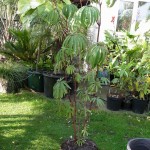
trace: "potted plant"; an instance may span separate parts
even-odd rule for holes
[[[110,52],[109,55],[109,59],[111,59],[109,66],[110,72],[113,72],[115,79],[111,81],[124,91],[124,95],[126,95],[125,99],[123,100],[123,104],[126,105],[131,104],[131,100],[135,98],[132,97],[137,97],[142,96],[144,99],[145,95],[149,93],[149,84],[148,86],[146,80],[149,75],[149,62],[146,56],[147,56],[148,52],[148,44],[146,43],[145,38],[143,38],[145,40],[140,40],[142,39],[139,35],[133,35],[126,32],[121,36],[123,37],[117,38],[115,35],[113,36],[108,33],[107,34],[107,43],[109,47],[108,48]],[[129,95],[130,99],[127,99],[127,95]],[[109,46],[112,45],[111,47]],[[135,101],[134,99],[133,102]]]
[[[144,66],[140,66],[139,70],[138,68],[139,74],[139,75],[134,82],[135,84],[135,91],[137,91],[136,94],[133,94],[134,98],[133,99],[132,108],[133,112],[143,114],[141,113],[145,113],[144,112],[148,106],[148,101],[149,103],[148,96],[149,92],[150,94],[150,85],[148,72],[150,72],[146,69],[149,69],[147,65],[144,62]]]
[[[134,66],[133,66],[131,71],[133,76],[134,73],[134,77],[130,79],[132,79],[133,80],[129,83],[132,83],[132,88],[131,85],[127,87],[131,88],[130,89],[133,99],[132,108],[134,112],[139,113],[144,113],[145,110],[148,105],[148,97],[147,99],[149,92],[150,94],[150,84],[148,81],[150,73],[149,58],[149,45],[147,41],[145,36],[140,37],[140,35],[136,42],[135,41],[133,45],[132,43],[132,49],[129,51],[132,52],[132,56],[131,57],[131,53],[127,52],[128,56],[130,53],[130,61],[134,62]]]
[[[61,149],[64,150],[81,148],[88,149],[98,149],[94,143],[87,138],[88,134],[88,124],[90,120],[91,111],[94,106],[98,107],[102,104],[102,100],[98,97],[97,93],[101,87],[101,80],[97,76],[97,66],[102,65],[106,55],[107,50],[104,43],[100,42],[93,44],[88,40],[87,35],[87,31],[89,27],[98,21],[100,13],[96,7],[91,6],[84,6],[79,9],[69,1],[57,1],[38,1],[37,5],[33,7],[33,12],[39,10],[39,15],[50,24],[53,31],[57,31],[57,35],[58,35],[64,38],[62,46],[60,50],[58,51],[54,67],[54,72],[58,73],[62,71],[65,73],[64,77],[59,79],[54,86],[53,96],[61,103],[61,99],[68,93],[69,104],[68,111],[74,131],[74,135],[72,139],[68,139],[61,145]],[[71,76],[73,81],[74,87],[74,94],[70,97],[69,91],[70,87],[66,77]],[[25,15],[30,16],[31,12],[29,13],[25,13]],[[86,63],[87,68],[84,68]],[[45,9],[47,12],[43,13]],[[42,8],[46,6],[46,9]],[[44,14],[45,18],[42,17]],[[23,2],[27,3],[26,1]]]
[[[52,53],[50,49],[52,45],[53,42],[50,35],[51,35],[47,28],[46,24],[45,27],[33,27],[30,29],[14,30],[10,30],[10,33],[13,35],[15,42],[9,42],[9,41],[5,44],[5,48],[6,48],[3,52],[5,55],[12,56],[14,59],[23,61],[24,62],[28,64],[31,68],[32,69],[28,70],[28,87],[34,90],[39,92],[43,92],[44,90],[44,84],[43,73],[44,69],[46,69],[49,67],[46,67],[46,62],[51,68],[51,66],[48,60],[52,58],[51,54],[49,58],[47,56]]]
[[[37,53],[37,41],[35,41],[30,31],[26,29],[19,30],[19,29],[17,30],[9,30],[10,34],[13,36],[14,40],[13,42],[9,41],[7,41],[5,45],[5,49],[1,52],[4,52],[2,53],[10,57],[14,57],[12,58],[19,61],[22,61],[26,63],[31,66],[35,66],[34,65],[36,59]],[[40,87],[41,84],[42,86],[43,80],[41,74],[36,72],[32,70],[29,70],[28,73],[28,86],[33,89],[39,91],[43,90]]]
[[[50,70],[45,70],[41,75],[42,81],[44,78],[44,88],[42,88],[44,91],[45,95],[49,97],[53,97],[53,86],[56,81],[57,78],[58,80],[58,75],[54,76],[56,75],[53,72],[53,66],[55,59],[55,55],[59,50],[61,48],[63,39],[65,38],[68,32],[68,27],[66,24],[66,20],[62,14],[62,7],[64,4],[64,2],[59,2],[55,1],[49,2],[51,1],[40,1],[35,7],[34,3],[28,3],[24,0],[20,0],[18,4],[18,11],[19,13],[22,17],[22,21],[24,24],[24,26],[29,26],[35,30],[33,31],[39,31],[34,33],[37,33],[35,34],[39,42],[39,46],[38,50],[36,70],[37,70],[38,66],[39,59],[39,55],[41,55],[41,51],[43,51],[43,39],[46,34],[46,40],[44,41],[48,47],[44,49],[44,52],[48,50],[50,55],[49,60],[50,58],[51,66],[52,66]],[[26,3],[29,9],[25,9],[25,11],[23,11],[24,6],[23,3]],[[59,3],[59,7],[55,6]],[[49,42],[50,40],[51,38],[51,42]],[[38,74],[40,73],[36,71]],[[73,7],[76,9],[78,8]],[[30,18],[32,19],[27,19]]]
[[[123,102],[125,98],[126,82],[125,82],[128,75],[127,74],[129,69],[128,68],[126,62],[123,62],[124,52],[122,49],[121,39],[114,34],[115,35],[112,35],[108,32],[106,32],[106,43],[109,53],[107,58],[108,64],[108,69],[111,75],[112,74],[113,74],[113,78],[110,77],[110,85],[109,92],[107,98],[107,107],[108,109],[116,111],[121,109],[122,102]]]
[[[87,29],[99,19],[99,11],[95,7],[89,6],[85,6],[79,9],[72,9],[76,8],[73,4],[69,4],[64,6],[64,10],[68,13],[64,16],[68,19],[69,23],[73,21],[69,29],[69,33],[67,37],[66,37],[64,41],[61,49],[58,53],[56,57],[56,61],[54,69],[56,73],[60,71],[65,69],[66,76],[72,76],[74,87],[74,92],[73,96],[68,95],[70,105],[68,108],[69,114],[74,131],[74,135],[72,139],[66,139],[61,146],[61,150],[86,149],[93,149],[97,150],[96,144],[87,138],[88,134],[88,124],[90,120],[91,111],[93,106],[100,107],[102,100],[98,97],[97,93],[98,93],[101,87],[101,80],[97,76],[98,69],[97,71],[98,66],[103,64],[106,54],[107,50],[104,43],[100,42],[93,44],[89,42],[86,33]],[[54,86],[54,90],[53,94],[56,99],[61,103],[61,99],[69,92],[70,87],[66,80],[66,77],[65,77],[58,80]],[[85,62],[88,67],[89,68],[85,68]]]

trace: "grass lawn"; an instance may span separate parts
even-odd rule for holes
[[[14,94],[6,94],[0,95],[0,150],[59,150],[61,142],[67,138],[72,135],[72,131],[71,124],[67,123],[66,119],[57,114],[58,109],[55,101],[38,94],[25,91],[20,92],[22,93]],[[128,140],[135,137],[145,137],[150,138],[150,120],[148,116],[144,115],[138,115],[131,113],[119,112],[102,111],[98,114],[93,113],[89,130],[90,133],[89,138],[96,142],[100,150],[126,150],[126,145]]]

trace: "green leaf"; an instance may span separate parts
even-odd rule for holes
[[[97,97],[93,97],[92,99],[91,97],[91,101],[97,104],[95,105],[98,106],[100,108],[105,105],[103,100],[102,99]]]
[[[74,65],[69,65],[68,67],[67,65],[66,72],[69,76],[70,75],[74,73],[76,68],[75,67]]]
[[[59,79],[56,83],[53,88],[53,94],[54,98],[58,99],[62,99],[68,92],[68,89],[71,89],[65,80],[61,79]]]
[[[28,10],[37,8],[39,6],[43,4],[44,2],[45,4],[45,0],[19,0],[18,5],[18,14],[25,14]]]
[[[102,43],[97,43],[99,44],[94,44],[87,55],[86,59],[88,63],[93,67],[91,68],[94,68],[99,65],[100,65],[104,62],[106,55],[107,50],[104,44]]]
[[[22,14],[26,13],[29,9],[31,9],[30,1],[32,0],[19,0],[18,5],[18,14]]]
[[[113,7],[116,1],[117,0],[106,0],[106,3],[108,7]]]
[[[82,133],[83,137],[87,137],[88,135],[87,128],[85,126],[84,129],[83,128]]]
[[[69,5],[70,4],[71,4],[70,0],[63,0],[63,2]]]
[[[101,90],[101,85],[99,79],[95,80],[93,83],[92,81],[88,87],[88,90],[89,94],[94,94],[98,92],[99,90],[100,88]]]
[[[77,10],[78,10],[77,6],[73,4],[68,4],[70,5],[66,5],[64,6],[62,11],[65,16],[67,19],[71,17],[72,18]]]
[[[112,81],[113,84],[115,84],[119,83],[119,79],[118,78],[114,78]]]
[[[82,77],[78,72],[75,76],[75,80],[78,84],[79,83],[82,81]]]
[[[77,54],[81,53],[82,51],[86,49],[88,41],[87,43],[87,39],[83,34],[79,33],[73,33],[75,34],[68,35],[64,41],[63,43],[63,47],[67,48],[65,49],[72,52],[71,53],[73,52]]]
[[[92,6],[83,6],[82,8],[78,10],[77,15],[77,19],[80,20],[81,24],[86,27],[86,28],[91,26],[92,25],[98,20],[100,16],[100,12],[99,11],[96,7]]]
[[[102,84],[107,85],[110,81],[107,79],[109,78],[101,77],[100,80]]]

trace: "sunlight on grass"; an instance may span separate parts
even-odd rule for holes
[[[6,94],[0,95],[0,150],[59,150],[62,142],[71,136],[73,137],[72,126],[62,115],[58,115],[58,105],[55,100],[51,100],[40,94],[23,91],[21,93],[13,94]],[[89,138],[93,140],[98,146],[100,150],[126,150],[126,146],[129,139],[136,137],[145,137],[150,138],[150,121],[147,115],[137,115],[133,113],[129,112],[117,112],[105,111],[101,111],[98,113],[92,113],[91,122],[89,126]]]
[[[8,129],[10,130],[5,131],[3,134],[4,137],[8,137],[9,138],[14,137],[19,135],[19,136],[24,134],[25,132],[25,130],[23,129],[14,129],[16,130],[12,129]],[[3,128],[4,128],[4,127],[3,126]]]
[[[44,144],[44,149],[55,150],[57,149],[58,150],[60,149],[59,143],[56,142],[58,141],[53,140],[55,139],[50,138],[47,136],[39,135],[39,137],[35,140],[31,141],[31,144],[34,145],[30,148],[34,149],[39,150],[43,149],[43,142]]]

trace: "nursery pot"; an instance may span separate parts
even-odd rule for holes
[[[136,139],[132,139],[128,142],[127,146],[127,150],[150,150],[150,139],[148,138],[134,138]]]
[[[50,97],[48,98],[53,98],[53,88],[58,79],[63,78],[61,77],[65,77],[61,74],[57,74],[49,73],[45,73],[43,74],[44,78],[44,92],[45,96]]]
[[[148,105],[148,104],[146,100],[134,99],[133,98],[132,104],[132,108],[133,112],[140,114],[144,113],[145,110]]]
[[[115,111],[117,111],[121,109],[121,105],[124,98],[120,97],[119,98],[113,97],[109,97],[108,95],[107,100],[107,109]]]
[[[43,92],[44,90],[44,85],[43,74],[39,72],[33,71],[28,71],[28,76],[29,74],[28,81],[28,87],[38,92]]]
[[[125,110],[131,111],[132,107],[132,100],[130,99],[124,99],[122,102],[122,109]]]

